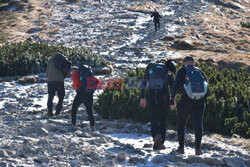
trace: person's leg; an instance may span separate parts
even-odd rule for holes
[[[202,138],[203,126],[203,118],[205,107],[205,105],[204,100],[199,100],[195,102],[194,105],[192,112],[192,116],[194,124],[195,132],[195,147],[196,149],[200,149],[201,142]]]
[[[191,100],[188,99],[188,97],[182,96],[180,102],[178,103],[177,110],[177,130],[178,134],[179,148],[184,150],[184,140],[186,124],[189,113],[192,106],[192,104]]]
[[[158,22],[154,21],[155,31],[157,31],[157,23]]]
[[[78,108],[81,104],[83,100],[83,93],[77,93],[73,101],[73,103],[71,113],[72,124],[75,125],[76,125],[76,116]]]
[[[90,121],[90,126],[93,127],[95,126],[95,120],[93,112],[93,93],[85,93],[84,95],[83,102],[86,108],[88,116],[88,120]]]
[[[149,104],[149,110],[150,114],[151,128],[151,134],[153,138],[157,136],[155,135],[159,135],[161,134],[160,131],[161,133],[160,129],[160,125],[159,116],[160,118],[159,111],[159,107],[160,106],[156,105],[154,98],[155,97],[150,97],[150,95],[148,100]]]
[[[156,22],[158,23],[158,29],[160,29],[160,21]]]
[[[49,116],[53,116],[53,97],[54,99],[56,88],[55,90],[54,83],[52,82],[48,82],[47,86],[48,84],[48,99],[47,103],[48,113]]]
[[[166,104],[162,105],[162,107],[160,113],[160,127],[162,139],[162,144],[164,144],[166,135],[167,119],[168,113],[170,108],[169,105],[169,101],[167,101]]]
[[[56,107],[56,115],[58,115],[62,109],[63,102],[65,94],[64,82],[57,82],[57,89],[56,87],[57,94],[59,99]]]

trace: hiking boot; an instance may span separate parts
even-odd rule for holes
[[[165,144],[161,144],[160,148],[158,149],[165,149],[167,148],[163,145]]]
[[[59,115],[60,113],[60,111],[56,111],[55,115]]]
[[[180,148],[179,146],[179,148],[172,151],[173,154],[184,154],[184,148]]]
[[[48,111],[47,115],[50,117],[53,116],[53,112],[52,111]]]
[[[203,153],[201,149],[199,148],[200,149],[195,149],[195,155],[202,155]]]
[[[91,132],[95,132],[96,131],[95,126],[90,126],[90,128]]]
[[[166,147],[163,145],[162,144],[162,139],[160,135],[156,135],[153,140],[154,142],[153,146],[153,150],[158,150],[163,149],[163,146]]]

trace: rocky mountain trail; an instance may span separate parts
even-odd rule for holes
[[[1,33],[8,29],[8,42],[27,40],[47,42],[53,44],[62,44],[70,47],[77,46],[82,46],[101,55],[113,65],[114,69],[113,78],[123,76],[126,70],[137,67],[142,68],[151,60],[165,57],[178,59],[188,54],[193,54],[197,60],[225,67],[244,67],[249,68],[249,28],[240,27],[240,21],[248,21],[249,5],[248,0],[210,0],[206,1],[200,0],[172,0],[168,1],[162,0],[150,1],[142,0],[138,1],[132,0],[36,0],[27,2],[33,7],[27,11],[27,3],[23,5],[22,10],[13,12],[22,18],[16,17],[16,21],[1,29]],[[177,147],[177,135],[174,128],[167,131],[166,150],[152,151],[153,140],[150,136],[150,124],[137,123],[124,119],[112,121],[102,119],[95,113],[97,123],[96,127],[99,133],[91,133],[85,109],[82,105],[78,111],[77,128],[72,127],[70,123],[70,111],[75,93],[71,86],[72,82],[68,77],[65,82],[66,93],[62,114],[50,118],[46,116],[47,92],[46,77],[42,74],[25,81],[7,78],[0,82],[0,166],[184,166],[228,166],[232,167],[245,166],[250,166],[250,141],[236,135],[229,137],[216,134],[205,133],[202,143],[204,154],[200,156],[194,156],[194,135],[191,129],[186,135],[186,149],[184,155],[176,155],[171,152]],[[155,32],[153,23],[150,13],[156,7],[162,16],[160,30]],[[98,78],[109,79],[110,75],[102,75]],[[94,97],[95,101],[102,90],[98,90]],[[59,99],[55,98],[54,103]]]
[[[47,91],[47,87],[46,83],[40,82],[31,84],[21,85],[14,81],[0,83],[0,87],[1,91],[0,96],[0,144],[0,156],[1,166],[45,166],[49,165],[56,166],[154,166],[228,166],[232,167],[249,165],[249,140],[240,137],[236,135],[232,137],[227,137],[215,134],[205,133],[202,142],[202,148],[205,153],[201,156],[194,156],[194,134],[192,130],[188,130],[186,136],[186,147],[184,155],[177,155],[172,152],[178,146],[177,141],[177,132],[169,127],[167,131],[165,146],[166,150],[154,151],[152,149],[153,142],[150,133],[150,124],[138,123],[129,120],[123,119],[111,121],[102,119],[95,113],[97,132],[90,132],[89,124],[84,106],[80,106],[77,117],[77,129],[70,124],[70,111],[75,93],[71,87],[72,81],[67,78],[65,82],[66,94],[63,109],[60,115],[51,117],[46,117]]]

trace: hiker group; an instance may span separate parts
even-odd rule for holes
[[[167,118],[170,108],[174,108],[176,104],[175,97],[178,91],[180,91],[181,97],[177,105],[177,127],[179,147],[173,152],[184,154],[185,129],[188,116],[191,113],[195,131],[195,155],[202,155],[201,143],[203,128],[203,115],[205,108],[205,101],[209,91],[207,80],[205,74],[200,69],[195,66],[195,62],[192,56],[186,56],[183,61],[183,65],[176,74],[176,66],[174,60],[168,60],[162,59],[148,64],[144,72],[144,78],[141,83],[141,96],[140,105],[144,108],[148,106],[150,114],[151,130],[151,134],[153,138],[153,150],[158,150],[165,149],[164,143],[166,134]],[[73,101],[71,112],[71,122],[73,126],[76,126],[76,117],[78,108],[82,103],[85,105],[90,123],[90,127],[92,132],[96,131],[95,124],[95,120],[92,107],[93,107],[93,94],[99,83],[99,80],[93,76],[91,69],[85,66],[75,67],[77,66],[71,66],[71,64],[63,54],[58,52],[53,55],[48,63],[46,71],[48,79],[48,101],[47,105],[48,109],[48,116],[53,116],[53,101],[56,91],[59,99],[56,108],[55,116],[61,113],[63,100],[65,95],[64,80],[69,74],[71,71],[71,76],[73,83],[72,87],[76,90],[77,93]]]

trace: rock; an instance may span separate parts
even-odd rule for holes
[[[174,41],[175,38],[172,36],[166,36],[160,40],[167,41]]]
[[[122,153],[118,153],[117,156],[117,160],[122,162],[126,160],[127,158],[127,154],[124,152],[120,152]]]
[[[48,157],[40,155],[39,157],[38,155],[38,157],[34,159],[34,161],[40,163],[44,163],[48,164],[50,160],[49,159]]]
[[[112,65],[108,65],[107,67],[99,68],[94,68],[92,69],[93,73],[93,74],[98,75],[108,75],[112,74],[114,70]]]
[[[154,157],[152,160],[152,162],[156,164],[162,163],[166,163],[170,160],[168,160],[168,156],[166,155],[161,155]]]
[[[9,156],[7,152],[8,151],[6,151],[2,149],[0,151],[0,157],[7,158],[5,157],[9,157]]]
[[[21,157],[25,157],[25,153],[23,149],[19,149],[18,151],[17,149],[16,155]]]
[[[36,149],[31,147],[32,146],[26,145],[25,146],[24,144],[23,149],[26,153],[31,153],[35,154],[39,151],[37,150]]]
[[[183,157],[176,155],[171,155],[167,157],[168,160],[174,162],[185,162],[186,160],[187,159],[183,159]]]
[[[35,83],[37,83],[38,77],[39,76],[25,76],[25,77],[18,79],[17,83],[18,82],[20,84]]]
[[[224,158],[224,160],[227,166],[232,167],[244,167],[245,165],[244,164],[244,160],[241,158],[237,157],[233,157],[231,158]]]
[[[49,131],[54,132],[52,131],[56,131],[60,128],[56,125],[47,123],[48,124],[45,124],[43,125],[46,130]]]
[[[189,163],[200,163],[204,161],[202,157],[198,156],[189,156],[187,160]]]
[[[3,167],[5,167],[10,166],[8,164],[4,162],[0,162],[0,166]]]
[[[170,46],[173,48],[179,50],[190,50],[194,49],[193,43],[189,40],[177,40],[179,41],[174,41],[174,43]]]
[[[113,160],[107,160],[109,161],[105,161],[102,165],[104,167],[106,167],[117,166],[115,161]]]
[[[114,129],[109,127],[101,131],[103,133],[113,133],[114,131]]]
[[[135,149],[133,145],[129,144],[126,144],[124,147],[124,148],[129,149]]]
[[[129,160],[130,163],[138,164],[139,163],[145,163],[145,159],[136,157],[131,157]]]
[[[226,163],[222,160],[224,159],[218,158],[216,158],[204,157],[203,160],[206,164],[214,166],[212,165],[221,166],[222,166]]]
[[[153,144],[149,143],[151,144],[145,143],[143,147],[144,148],[152,148]]]
[[[79,164],[81,164],[79,160],[70,160],[70,166],[73,167],[80,167],[81,165]]]
[[[13,116],[6,115],[8,116],[5,116],[1,119],[4,121],[8,122],[12,122],[16,120]]]
[[[21,135],[26,135],[37,134],[39,136],[45,136],[49,135],[49,133],[45,128],[37,126],[29,128],[27,128],[23,130],[19,133],[21,133]]]

